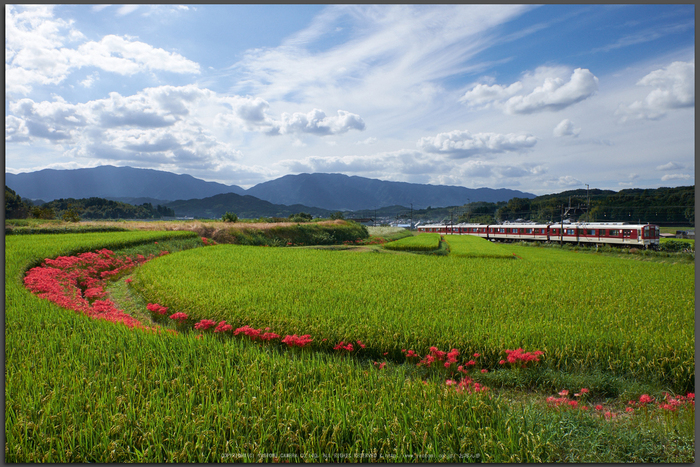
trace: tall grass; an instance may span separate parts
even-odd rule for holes
[[[385,244],[384,248],[397,251],[432,251],[437,250],[440,246],[440,234],[434,233],[423,233],[418,235],[407,237]]]
[[[505,398],[486,394],[472,395],[451,391],[440,378],[430,377],[424,382],[413,366],[391,364],[380,370],[369,361],[302,349],[262,346],[244,339],[220,339],[213,335],[151,333],[85,317],[33,296],[22,285],[22,272],[44,258],[103,248],[134,247],[140,243],[165,249],[173,237],[160,231],[52,236],[24,236],[6,239],[5,390],[5,461],[9,463],[50,462],[201,462],[288,461],[473,462],[583,462],[693,462],[693,433],[669,431],[649,417],[622,419],[614,424],[603,418],[572,411],[553,411],[534,403],[514,403]],[[201,253],[220,249],[233,251],[242,247],[223,246],[196,249]],[[186,253],[177,253],[152,260],[152,265]],[[211,294],[230,292],[211,289]]]
[[[513,258],[513,255],[506,250],[499,244],[493,243],[483,238],[470,235],[446,235],[445,238],[450,247],[450,255],[455,256],[471,257],[494,258]]]
[[[286,249],[282,251],[248,247],[221,245],[201,251],[184,252],[143,266],[135,275],[134,285],[147,299],[200,319],[224,320],[235,326],[271,327],[275,333],[312,334],[316,347],[330,349],[340,341],[362,340],[369,347],[362,352],[374,358],[386,352],[396,359],[402,359],[401,349],[411,348],[424,355],[432,345],[441,349],[458,348],[465,354],[479,352],[491,368],[497,367],[505,349],[522,347],[544,350],[546,365],[556,370],[577,371],[599,369],[614,375],[662,381],[678,390],[690,390],[694,383],[694,266],[631,262],[551,250],[529,249],[520,261],[496,261],[481,258],[433,257],[418,255],[382,255],[336,251]]]

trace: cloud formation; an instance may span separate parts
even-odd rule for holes
[[[471,107],[481,107],[496,106],[502,108],[506,114],[529,114],[546,111],[559,111],[590,97],[598,90],[598,78],[587,69],[578,68],[573,71],[567,82],[562,75],[562,68],[540,67],[532,74],[526,74],[522,81],[518,81],[508,86],[478,84],[464,94],[460,101]],[[533,82],[543,83],[532,87]]]
[[[17,95],[26,95],[30,93],[33,85],[60,84],[74,71],[84,67],[92,67],[122,75],[132,75],[136,73],[148,71],[165,71],[183,74],[200,74],[199,65],[176,53],[166,51],[141,42],[114,35],[106,35],[98,42],[92,41],[84,42],[86,38],[82,33],[73,27],[73,22],[60,19],[53,19],[53,7],[40,5],[19,7],[6,4],[6,38],[5,45],[6,79],[5,89],[8,94]],[[83,42],[76,47],[70,45]],[[88,79],[86,86],[91,83]]]
[[[636,83],[640,86],[650,86],[655,88],[642,100],[636,101],[629,105],[621,104],[615,114],[621,116],[620,121],[645,119],[654,120],[664,117],[669,110],[694,107],[695,82],[694,67],[694,61],[688,62],[675,61],[667,67],[653,71],[645,76]]]
[[[567,136],[574,137],[578,137],[580,132],[581,128],[574,128],[574,124],[568,119],[563,119],[554,129],[552,134],[556,137],[563,137]]]
[[[482,133],[472,134],[466,130],[455,130],[450,132],[441,133],[432,137],[423,137],[417,142],[418,147],[427,152],[447,155],[452,158],[465,158],[477,155],[495,154],[509,152],[523,152],[533,147],[538,140],[530,134],[513,134]]]

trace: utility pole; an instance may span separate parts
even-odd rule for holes
[[[413,230],[413,205],[411,202],[411,210],[410,223],[409,230]]]
[[[587,211],[586,220],[589,224],[590,223],[590,219],[589,215],[590,209],[590,205],[589,188],[589,184],[586,184],[587,190]]]
[[[561,220],[560,239],[560,246],[563,247],[563,217],[564,213],[563,209],[564,207],[562,204],[561,209]]]

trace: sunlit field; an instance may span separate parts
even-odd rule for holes
[[[135,231],[47,235],[19,235],[6,237],[6,452],[6,462],[547,462],[693,462],[694,453],[694,264],[642,261],[560,249],[473,243],[446,237],[452,252],[445,256],[389,252],[381,246],[337,249],[218,245],[191,232]],[[37,268],[35,286],[66,295],[63,307],[24,288],[25,272]],[[501,258],[458,256],[457,252],[484,247],[507,253]],[[115,320],[98,305],[113,298],[115,312],[132,315],[140,324]],[[64,285],[51,286],[50,278],[65,277]],[[78,260],[44,261],[81,254]],[[69,308],[83,302],[81,313]]]

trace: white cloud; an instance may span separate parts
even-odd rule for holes
[[[668,175],[664,175],[661,179],[662,181],[677,180],[689,180],[694,177],[688,174],[666,174]]]
[[[177,54],[160,49],[145,43],[113,35],[107,35],[98,42],[93,41],[85,42],[75,48],[68,47],[69,43],[84,41],[86,36],[73,27],[73,22],[54,18],[52,7],[34,6],[17,7],[6,5],[6,40],[5,44],[6,92],[12,95],[27,95],[34,85],[58,84],[64,81],[73,71],[82,67],[93,67],[123,75],[132,75],[137,72],[152,71],[167,71],[175,73],[194,74],[199,73],[199,65]]]
[[[574,124],[568,119],[563,119],[554,129],[552,134],[556,137],[562,137],[566,136],[577,137],[579,135],[581,128],[574,128]]]
[[[363,145],[369,145],[373,144],[377,142],[377,138],[375,137],[370,137],[366,139],[361,141],[358,141],[354,144]]]
[[[510,152],[523,152],[533,147],[538,140],[530,134],[512,134],[480,133],[472,134],[468,131],[455,130],[450,132],[441,133],[433,137],[423,137],[417,142],[418,147],[427,152],[432,153],[446,154],[453,158],[464,158],[476,155],[491,154]]]
[[[580,186],[584,184],[579,180],[569,175],[568,175],[566,176],[559,177],[558,182],[559,185],[565,187]]]
[[[93,85],[95,81],[99,79],[99,73],[95,72],[90,75],[84,80],[79,83],[84,87],[89,88]]]
[[[226,103],[233,111],[219,113],[215,118],[215,125],[222,127],[236,127],[251,131],[263,131],[270,135],[291,134],[310,134],[321,136],[342,134],[352,129],[363,131],[365,126],[363,119],[358,115],[342,110],[337,111],[338,115],[329,117],[321,110],[315,109],[307,113],[297,112],[291,114],[283,112],[278,120],[266,113],[270,106],[268,102],[258,97],[254,98],[235,96],[221,98],[221,101]]]
[[[525,74],[522,81],[518,81],[508,86],[478,84],[463,95],[460,101],[470,106],[478,106],[487,107],[491,105],[501,107],[507,114],[530,114],[543,111],[559,111],[585,99],[593,95],[598,89],[598,79],[587,69],[578,68],[574,70],[568,80],[561,74],[566,68],[538,67],[533,74]]]
[[[405,150],[379,153],[373,155],[357,156],[308,157],[298,160],[282,160],[279,165],[292,172],[307,172],[311,173],[316,172],[334,173],[335,172],[357,174],[361,174],[365,176],[380,176],[390,170],[395,173],[412,175],[419,174],[432,174],[444,172],[446,166],[442,163],[427,159],[423,154],[417,151]]]
[[[665,164],[657,166],[656,169],[659,170],[676,170],[684,168],[684,166],[676,162],[672,161]]]
[[[492,103],[506,100],[515,95],[522,90],[523,86],[521,82],[517,81],[509,86],[503,86],[495,84],[490,86],[485,84],[478,84],[460,98],[460,101],[470,106],[478,107],[481,106],[488,106]]]
[[[306,114],[298,112],[292,114],[284,113],[281,116],[281,121],[276,124],[277,131],[281,134],[300,133],[308,133],[322,136],[345,133],[351,129],[364,130],[365,124],[360,116],[343,110],[338,110],[338,117],[327,117],[324,112],[318,109],[314,109]]]
[[[79,46],[77,50],[64,51],[73,67],[93,66],[108,71],[124,75],[130,75],[148,70],[154,70],[185,74],[200,74],[200,68],[198,64],[187,59],[176,53],[172,53],[139,41],[126,40],[122,37],[114,35],[106,35],[98,42],[90,41]]]
[[[694,107],[695,78],[694,71],[694,61],[688,62],[675,61],[667,67],[653,71],[645,76],[636,83],[640,86],[650,86],[655,88],[642,100],[638,100],[629,105],[621,104],[615,114],[621,116],[620,121],[645,119],[654,120],[664,117],[669,110]]]
[[[24,120],[11,115],[5,117],[6,119],[5,127],[6,131],[5,134],[6,142],[25,142],[29,140],[29,131],[26,124]]]
[[[134,4],[129,4],[121,6],[118,10],[117,13],[118,16],[123,16],[131,13],[137,9],[138,9],[140,5]]]

